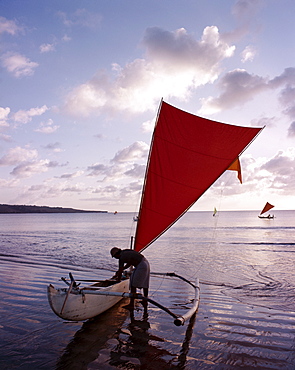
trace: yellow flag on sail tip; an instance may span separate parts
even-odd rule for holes
[[[237,176],[241,184],[242,184],[242,178],[241,167],[240,162],[238,157],[229,167],[228,170],[238,171],[236,172],[238,172]]]

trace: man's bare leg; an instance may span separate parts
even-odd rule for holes
[[[134,303],[135,299],[134,298],[130,298],[130,301],[128,305],[123,306],[123,308],[130,310],[134,310]],[[135,287],[131,287],[130,292],[131,294],[135,294],[136,293],[136,289]]]
[[[146,300],[142,300],[142,304],[144,308],[144,312],[147,313],[147,311],[148,301]],[[147,299],[148,295],[148,288],[143,288],[143,293],[144,297],[146,297]]]

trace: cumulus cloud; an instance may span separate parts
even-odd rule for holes
[[[24,148],[17,146],[19,147],[11,148],[9,149],[7,154],[1,157],[0,160],[0,166],[7,166],[16,165],[20,163],[21,162],[26,161],[37,158],[38,154],[37,150]]]
[[[0,16],[0,35],[4,33],[7,33],[11,35],[15,35],[19,32],[22,31],[22,27],[21,27],[13,20],[9,20],[4,17]]]
[[[295,104],[293,104],[295,95],[295,68],[286,68],[282,74],[272,79],[248,73],[245,69],[236,69],[225,74],[217,83],[217,88],[223,92],[216,98],[211,96],[207,98],[201,99],[202,106],[199,112],[201,114],[212,114],[222,110],[232,108],[238,105],[242,105],[255,98],[258,94],[283,87],[283,88],[280,94],[280,101],[286,108],[285,113],[295,118]]]
[[[248,101],[253,99],[257,94],[267,90],[269,87],[267,79],[253,74],[249,74],[246,70],[241,69],[237,69],[224,75],[218,83],[218,87],[224,92],[217,98],[210,97],[202,99],[202,107],[200,111],[201,114],[212,114],[224,109],[228,109],[240,104],[244,104]]]
[[[145,58],[137,59],[123,66],[113,63],[113,78],[102,71],[98,72],[93,79],[78,86],[70,92],[66,98],[64,107],[68,113],[86,115],[93,113],[125,111],[136,113],[154,109],[154,105],[158,103],[161,97],[175,97],[179,99],[186,99],[190,94],[192,90],[202,85],[215,81],[220,72],[220,63],[233,55],[235,47],[229,45],[222,40],[217,27],[206,27],[200,40],[191,35],[183,28],[170,32],[157,27],[147,29],[143,39],[142,44],[145,49]]]
[[[32,108],[28,110],[20,110],[13,115],[13,117],[14,121],[20,123],[25,124],[31,121],[33,117],[42,115],[43,114],[49,109],[46,105],[41,106],[43,107]]]
[[[2,65],[6,70],[14,76],[18,78],[33,75],[35,70],[38,66],[38,63],[30,61],[28,58],[20,54],[13,52],[8,52],[1,57]]]
[[[56,125],[53,124],[53,120],[51,119],[50,119],[46,122],[41,122],[39,128],[38,128],[34,131],[39,132],[45,134],[51,134],[57,131],[60,126]]]
[[[6,154],[0,158],[0,166],[14,166],[14,169],[9,173],[17,178],[26,178],[38,173],[42,173],[48,171],[48,169],[56,167],[60,165],[55,161],[51,161],[46,159],[42,160],[38,160],[38,153],[36,149],[23,148],[18,146],[14,148],[10,148]]]

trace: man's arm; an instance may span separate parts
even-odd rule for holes
[[[123,271],[131,266],[131,264],[130,263],[126,263],[124,266],[124,264],[120,266],[120,265],[119,263],[119,268],[114,277],[116,278],[119,283],[121,280],[122,275]]]

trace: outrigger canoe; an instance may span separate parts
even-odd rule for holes
[[[262,128],[236,126],[210,120],[185,112],[162,101],[159,110],[150,148],[140,206],[135,236],[131,246],[135,251],[140,253],[152,244],[189,210],[192,206],[213,184],[226,170],[234,170],[238,172],[238,177],[241,183],[241,170],[239,157],[260,132]],[[161,273],[163,275],[180,277],[194,288],[195,294],[191,309],[186,314],[179,317],[163,306],[149,298],[138,294],[127,293],[129,282],[128,278],[118,283],[111,281],[98,282],[85,288],[80,288],[72,278],[68,288],[56,289],[50,284],[48,288],[48,296],[51,307],[56,314],[66,320],[84,320],[95,316],[103,312],[125,297],[132,297],[136,299],[146,300],[164,310],[174,318],[175,325],[181,325],[197,311],[199,300],[199,286],[173,273]]]
[[[65,320],[74,321],[80,321],[92,318],[104,312],[115,305],[117,303],[123,298],[122,293],[128,292],[129,288],[129,278],[125,278],[119,282],[112,280],[99,281],[81,288],[75,281],[70,273],[71,282],[67,288],[60,288],[56,289],[51,283],[47,289],[49,303],[54,313],[58,316]],[[121,295],[108,295],[113,292],[117,292]],[[94,292],[99,294],[90,294]],[[62,280],[67,281],[63,278]]]

